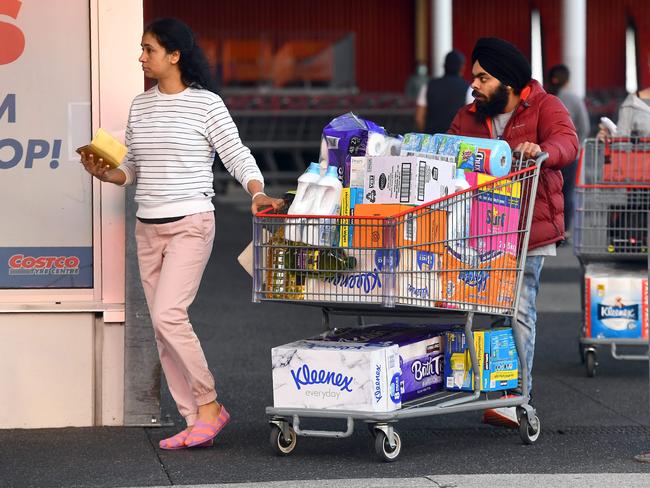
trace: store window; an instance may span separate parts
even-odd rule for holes
[[[75,148],[88,142],[91,135],[91,109],[89,0],[62,0],[42,2],[9,0],[0,0],[0,145],[0,227],[0,289],[30,288],[91,288],[93,284],[93,251],[92,188],[90,176],[82,170]]]

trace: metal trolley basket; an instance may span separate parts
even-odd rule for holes
[[[276,453],[286,456],[295,449],[297,436],[342,438],[352,436],[355,420],[364,421],[375,438],[375,451],[382,461],[394,461],[400,455],[402,443],[394,424],[401,419],[502,407],[517,407],[522,442],[532,445],[539,436],[542,427],[535,410],[529,403],[529,380],[525,368],[525,351],[517,320],[511,320],[521,375],[521,394],[493,399],[480,389],[479,366],[472,327],[475,313],[511,318],[515,315],[518,305],[540,168],[547,156],[544,152],[535,160],[514,159],[511,174],[388,217],[282,215],[264,211],[253,218],[254,263],[253,300],[304,304],[322,307],[325,329],[331,329],[330,315],[388,315],[462,318],[473,372],[473,391],[441,391],[403,404],[400,409],[384,413],[342,410],[267,407],[271,428],[271,444]],[[305,430],[300,427],[301,418],[343,419],[348,423],[346,431]],[[422,268],[417,265],[414,250],[441,256],[440,260]],[[480,204],[483,213],[481,219],[470,221],[469,205]],[[516,212],[504,213],[502,203],[515,204]],[[322,243],[341,244],[341,236],[348,236],[347,248]]]
[[[587,292],[585,288],[586,265],[600,263],[616,263],[629,269],[646,269],[648,258],[648,213],[650,209],[650,138],[612,138],[604,142],[597,139],[586,139],[582,150],[576,177],[576,193],[574,243],[574,252],[581,264],[582,274],[581,286],[582,308],[585,311]],[[586,320],[583,314],[579,340],[580,356],[585,365],[588,377],[594,377],[597,365],[597,346],[609,346],[613,357],[620,360],[648,360],[648,354],[630,354],[630,347],[648,347],[648,338],[610,338],[588,337]],[[619,353],[619,346],[627,349],[629,353]]]

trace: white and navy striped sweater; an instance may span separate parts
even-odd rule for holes
[[[126,175],[125,185],[136,183],[135,199],[138,204],[137,216],[143,218],[161,218],[181,216],[214,210],[211,199],[214,194],[212,167],[215,148],[229,173],[237,179],[246,190],[249,181],[257,180],[263,183],[263,177],[249,149],[242,144],[238,131],[225,105],[219,96],[207,90],[189,87],[180,93],[171,95],[162,93],[156,86],[135,97],[131,107],[125,137],[128,153],[120,168]]]

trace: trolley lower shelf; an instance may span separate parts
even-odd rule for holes
[[[485,393],[473,392],[441,391],[407,403],[398,410],[387,412],[311,409],[267,407],[266,414],[270,416],[271,432],[271,446],[278,455],[288,455],[294,450],[298,436],[313,437],[346,438],[353,434],[355,421],[362,421],[368,424],[368,428],[376,440],[375,450],[380,459],[387,462],[395,461],[399,456],[402,444],[394,424],[400,420],[404,419],[505,407],[516,407],[520,426],[519,431],[522,441],[526,444],[533,444],[541,433],[541,424],[534,408],[528,403],[528,399],[522,396],[513,396],[490,399]],[[301,418],[343,419],[347,421],[347,429],[342,431],[308,430],[300,428]],[[500,395],[503,392],[493,392]]]

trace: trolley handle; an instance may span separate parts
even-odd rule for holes
[[[512,156],[516,161],[517,169],[522,169],[531,166],[531,162],[534,162],[535,165],[541,167],[542,163],[548,159],[549,155],[547,152],[541,152],[533,159],[529,159],[524,162],[523,158],[523,154],[519,151],[513,151]]]

